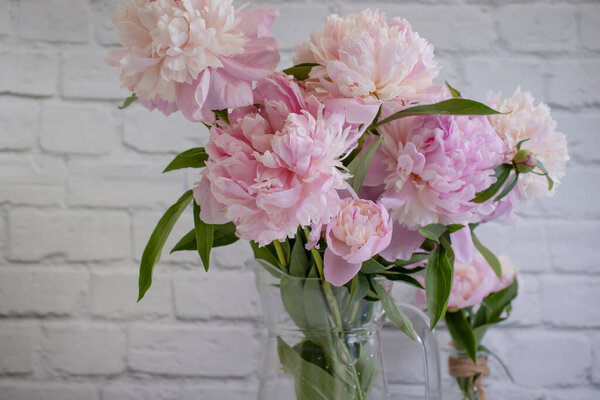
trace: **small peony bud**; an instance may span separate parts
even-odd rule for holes
[[[513,163],[519,173],[526,173],[530,172],[534,170],[537,164],[537,160],[534,154],[530,151],[525,149],[520,149],[516,154],[513,160]]]

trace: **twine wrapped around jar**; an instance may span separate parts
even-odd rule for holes
[[[487,365],[487,358],[478,358],[476,366],[470,358],[458,358],[450,356],[448,359],[449,374],[455,378],[466,377],[476,377],[474,384],[476,386],[480,399],[481,400],[486,400],[487,398],[483,386],[483,376],[489,376],[490,371]]]

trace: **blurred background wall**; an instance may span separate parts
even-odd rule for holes
[[[136,305],[137,267],[143,247],[162,211],[197,179],[197,172],[160,173],[176,153],[207,142],[207,129],[175,115],[169,119],[136,106],[120,112],[116,107],[129,94],[118,87],[117,73],[102,63],[107,50],[119,44],[110,19],[119,0],[0,0],[0,400],[251,399],[257,386],[256,373],[260,357],[260,310],[251,273],[242,264],[251,255],[245,242],[214,250],[212,271],[206,274],[195,254],[165,255],[156,270],[155,283],[142,303]],[[526,206],[516,229],[498,225],[487,227],[482,238],[499,254],[508,254],[521,271],[522,290],[510,321],[491,332],[486,344],[504,358],[516,379],[512,384],[496,364],[489,382],[491,399],[591,400],[600,398],[600,191],[600,1],[443,0],[409,1],[272,1],[250,4],[274,7],[281,11],[272,33],[283,41],[282,66],[291,66],[292,48],[321,26],[329,12],[350,13],[369,6],[409,20],[421,35],[433,42],[443,66],[440,81],[447,80],[469,97],[482,100],[489,88],[510,96],[518,84],[551,105],[560,129],[568,135],[571,157],[568,173],[556,196]],[[418,354],[392,329],[385,333],[387,362],[396,400],[413,398],[420,378]],[[191,209],[176,228],[172,239],[179,239],[191,226]],[[439,329],[440,345],[448,349],[449,336]]]

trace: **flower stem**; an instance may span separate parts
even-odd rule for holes
[[[287,270],[287,263],[284,251],[280,242],[276,240],[272,242],[274,243],[273,244],[277,254],[278,259],[281,265],[284,270]]]

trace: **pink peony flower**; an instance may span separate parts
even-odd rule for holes
[[[437,86],[432,82],[439,72],[438,64],[433,55],[433,47],[415,32],[407,21],[399,18],[393,18],[388,22],[384,14],[367,9],[359,13],[343,17],[334,14],[329,17],[322,32],[313,32],[310,41],[295,48],[294,63],[315,63],[319,65],[312,68],[309,79],[304,82],[308,89],[319,97],[346,97],[359,98],[369,102],[376,102],[398,99],[408,103],[419,99],[421,95],[431,90],[432,86]]]
[[[481,303],[485,297],[494,292],[498,284],[498,279],[493,270],[480,253],[473,254],[473,259],[471,263],[467,264],[455,261],[452,288],[447,307],[449,311],[475,306]]]
[[[367,200],[349,198],[342,202],[336,216],[331,219],[326,227],[326,235],[327,247],[324,257],[324,274],[327,281],[337,286],[344,285],[357,274],[361,267],[362,263],[386,248],[390,242],[392,234],[392,222],[386,209],[380,204]]]
[[[523,143],[521,148],[531,151],[537,159],[541,161],[554,181],[554,188],[549,192],[546,178],[532,173],[525,173],[520,175],[515,192],[511,193],[520,201],[525,201],[531,198],[553,195],[562,178],[565,174],[566,164],[569,159],[565,135],[556,130],[557,125],[550,115],[550,108],[542,103],[535,106],[532,94],[526,91],[522,92],[518,87],[513,96],[503,101],[499,100],[499,96],[490,94],[488,98],[488,103],[499,111],[509,113],[507,114],[488,117],[492,125],[500,137],[505,143],[508,149],[505,162],[511,162],[517,152],[516,147],[519,142],[525,139],[530,139]]]
[[[487,188],[494,180],[492,170],[504,160],[504,146],[485,117],[469,116],[425,116],[399,119],[378,128],[383,139],[375,156],[376,162],[372,163],[364,185],[380,188],[380,202],[388,208],[393,219],[411,230],[433,223],[450,224],[472,222],[494,211],[494,204],[490,202],[479,204],[471,202],[477,192]]]
[[[230,0],[132,0],[132,3],[120,5],[113,17],[113,22],[117,26],[122,44],[126,48],[110,52],[106,62],[121,69],[122,84],[137,94],[143,104],[151,109],[156,108],[167,114],[178,108],[189,120],[213,122],[212,110],[247,106],[253,104],[252,81],[264,78],[273,71],[279,61],[278,42],[270,36],[270,26],[277,15],[277,11],[265,9],[236,10]]]
[[[242,238],[255,241],[263,245],[295,235],[299,226],[320,225],[326,224],[338,211],[341,200],[337,191],[346,187],[346,174],[339,158],[353,148],[360,133],[357,125],[347,123],[345,115],[330,110],[313,97],[305,98],[304,90],[291,78],[283,74],[275,74],[259,82],[256,89],[256,98],[261,108],[249,107],[230,114],[231,126],[215,127],[211,129],[209,142],[205,147],[209,156],[202,177],[195,190],[196,201],[201,207],[201,219],[208,223],[221,223],[226,220],[233,221],[237,227],[237,235]]]

